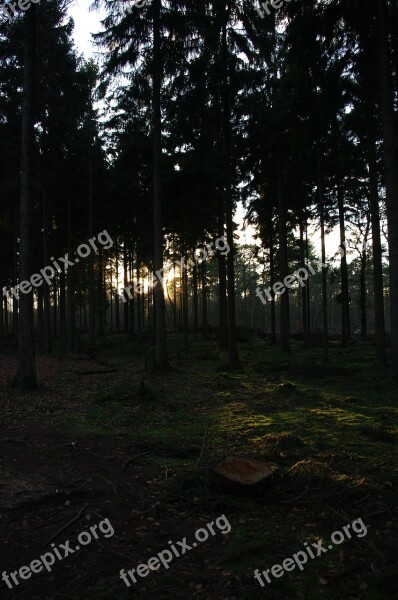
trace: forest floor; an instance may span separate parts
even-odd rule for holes
[[[59,345],[53,355],[38,358],[43,387],[40,392],[21,392],[8,386],[16,367],[13,349],[0,355],[0,572],[15,572],[52,548],[70,540],[72,549],[80,532],[108,518],[115,532],[112,537],[100,537],[53,566],[51,572],[37,573],[10,589],[0,579],[0,598],[89,600],[93,598],[158,600],[198,599],[215,600],[294,599],[352,599],[387,600],[398,598],[398,460],[398,391],[385,372],[374,365],[372,344],[355,341],[346,350],[334,342],[329,366],[323,365],[320,347],[304,351],[297,342],[289,359],[260,339],[250,338],[240,345],[242,369],[231,371],[213,339],[193,342],[189,356],[183,353],[181,336],[169,336],[171,372],[163,375],[152,373],[149,343],[110,335],[101,340],[96,360],[86,359],[84,344],[71,356]],[[276,469],[272,482],[258,496],[240,496],[214,489],[209,475],[215,463],[227,454],[249,456],[270,461]],[[225,513],[233,529],[227,534],[218,533],[171,563],[167,572],[163,567],[127,588],[118,572],[135,568],[168,547],[168,541],[193,540],[195,531]],[[367,526],[367,535],[346,540],[313,560],[263,587],[253,578],[254,569],[266,570],[320,539],[327,548],[332,533],[360,518]],[[85,507],[79,518],[63,529]]]

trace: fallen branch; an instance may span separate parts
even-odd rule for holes
[[[106,488],[96,488],[80,487],[75,489],[65,490],[59,490],[45,494],[26,496],[8,503],[1,509],[5,511],[10,511],[25,508],[29,508],[43,504],[49,503],[55,501],[63,501],[75,497],[85,495],[95,496],[106,492]]]
[[[210,426],[211,425],[207,425],[204,435],[203,440],[202,446],[199,458],[198,459],[196,464],[196,468],[198,468],[201,462],[207,443],[207,439]]]
[[[60,533],[61,533],[74,523],[80,518],[82,514],[89,505],[89,503],[86,503],[81,509],[77,515],[72,519],[65,524],[43,544],[43,547],[45,547],[57,538]]]
[[[98,476],[99,477],[106,483],[111,486],[115,495],[117,495],[117,492],[115,484],[101,475],[100,473]]]
[[[153,451],[147,451],[134,456],[126,460],[123,464],[122,469],[125,470],[126,470],[127,466],[136,459],[153,453]]]
[[[74,374],[81,375],[98,375],[109,374],[113,374],[118,372],[117,369],[109,369],[109,370],[89,371],[79,371]]]

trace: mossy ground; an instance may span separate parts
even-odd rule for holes
[[[145,581],[145,586],[126,593],[125,597],[210,598],[299,598],[388,600],[398,596],[396,497],[398,478],[398,395],[396,383],[390,381],[388,373],[375,365],[372,345],[356,341],[344,350],[337,342],[331,345],[329,366],[323,363],[319,348],[304,350],[300,343],[293,343],[290,356],[254,337],[240,346],[242,369],[229,370],[226,355],[218,352],[216,340],[193,341],[189,355],[183,353],[181,336],[169,336],[169,349],[172,372],[156,375],[151,368],[152,351],[148,340],[132,341],[118,335],[100,341],[95,367],[115,368],[118,373],[97,376],[81,375],[80,397],[72,399],[73,394],[50,399],[54,381],[22,416],[13,414],[12,419],[47,420],[50,424],[79,435],[117,436],[145,452],[148,466],[166,473],[167,501],[197,518],[198,528],[213,515],[226,513],[233,529],[217,549],[207,547],[209,562],[200,571],[196,586],[189,587],[177,563],[164,575]],[[277,470],[271,485],[260,495],[233,496],[211,488],[211,467],[226,454],[246,455],[271,461]],[[332,533],[360,517],[368,527],[368,535],[347,541],[307,564],[302,572],[296,569],[262,588],[252,579],[255,568],[262,571],[302,550],[304,543],[322,539],[327,547]],[[114,581],[105,577],[96,587],[98,597],[124,597],[110,594]],[[57,387],[72,386],[76,377],[63,372],[57,379]],[[161,538],[150,543],[163,549]],[[214,585],[220,579],[224,592]],[[166,596],[159,596],[160,590],[167,590]]]

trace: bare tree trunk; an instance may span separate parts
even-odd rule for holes
[[[1,337],[4,333],[4,308],[3,299],[4,298],[0,297],[0,335]]]
[[[134,294],[132,294],[132,297],[129,303],[129,329],[131,339],[134,335],[135,326],[134,311]],[[129,268],[130,277],[130,281],[133,282],[134,268],[134,251],[132,241],[130,244]]]
[[[341,292],[342,324],[342,343],[343,347],[347,347],[347,342],[350,338],[350,314],[349,298],[348,273],[346,251],[345,222],[345,218],[343,192],[341,185],[341,181],[339,179],[337,193],[340,231],[340,242],[342,250],[341,255]]]
[[[20,216],[20,273],[19,282],[29,280],[32,274],[31,266],[32,244],[32,193],[34,141],[34,97],[36,46],[36,6],[32,5],[25,14],[24,21],[25,30],[24,51],[24,69],[22,115],[21,181]],[[28,293],[21,293],[19,301],[18,346],[18,365],[14,383],[24,388],[39,388],[39,379],[36,362],[36,353],[33,326],[33,289]]]
[[[105,296],[106,292],[105,287],[103,284],[103,274],[104,270],[103,259],[103,254],[102,247],[99,248],[98,273],[98,304],[99,308],[98,321],[98,333],[99,337],[104,337],[104,328]]]
[[[66,308],[65,285],[65,274],[63,269],[59,275],[59,288],[60,286],[59,292],[60,296],[59,297],[60,321],[59,320],[60,328],[60,335],[65,337],[66,331]]]
[[[361,336],[366,338],[367,334],[367,305],[366,276],[367,256],[368,258],[367,249],[367,243],[369,234],[370,224],[370,218],[368,215],[368,219],[364,239],[363,249],[361,254],[360,261],[360,301],[361,323]]]
[[[58,295],[57,276],[57,272],[54,277],[53,284],[52,283],[53,293],[53,338],[56,339],[57,335],[57,328],[58,306]]]
[[[275,294],[273,288],[275,281],[275,265],[274,246],[273,223],[272,216],[271,214],[270,223],[269,250],[270,250],[269,260],[270,276],[271,298],[271,343],[275,345],[277,341],[276,332],[276,317]]]
[[[219,296],[219,343],[220,349],[224,350],[228,348],[228,314],[227,291],[227,276],[226,257],[219,253],[218,254],[218,266],[219,282],[218,286]],[[224,226],[225,216],[224,195],[221,189],[218,198],[218,234],[220,238],[225,235]]]
[[[95,297],[94,274],[94,252],[90,252],[88,262],[88,281],[89,303],[89,353],[95,356],[96,348],[96,340]],[[92,238],[94,234],[94,217],[93,194],[92,162],[90,158],[89,163],[89,237]]]
[[[327,290],[327,270],[325,266],[322,266],[322,310],[323,332],[323,339],[324,361],[328,363],[329,357],[328,330],[328,313]],[[320,158],[318,158],[318,198],[320,214],[321,230],[321,240],[322,262],[326,266],[325,228],[324,205],[323,191],[323,187]]]
[[[75,284],[74,271],[68,266],[67,276],[68,294],[67,298],[68,302],[68,327],[69,349],[71,353],[74,349],[75,327],[75,303],[74,286]],[[73,255],[72,222],[71,196],[69,193],[68,204],[68,256],[70,257]]]
[[[310,282],[308,279],[306,283],[307,297],[307,312],[308,318],[307,316],[308,330],[309,343],[311,346],[311,301],[310,286]],[[306,223],[305,232],[305,252],[307,265],[309,261],[309,251],[308,228],[308,223]]]
[[[193,268],[193,324],[194,338],[196,341],[196,336],[198,332],[198,275],[197,264],[195,264]]]
[[[386,338],[385,327],[384,300],[383,268],[382,263],[382,252],[380,226],[379,197],[378,190],[376,147],[375,148],[374,118],[371,109],[368,114],[370,119],[369,128],[369,177],[370,205],[372,232],[373,260],[373,274],[375,317],[376,353],[376,359],[378,364],[382,366],[387,366]]]
[[[162,75],[161,52],[161,33],[160,24],[161,0],[154,0],[152,5],[153,11],[153,207],[154,229],[154,275],[163,269],[163,235],[161,189],[161,85]],[[168,367],[165,314],[165,302],[163,285],[159,282],[155,289],[156,337],[156,352],[155,365],[158,370],[165,371]]]
[[[126,236],[125,235],[123,243],[123,263],[124,285],[125,290],[129,285],[128,276],[128,248]],[[128,300],[124,303],[123,324],[123,329],[126,334],[129,332],[129,307],[128,303],[129,303],[128,295],[124,292],[125,299]],[[131,280],[130,285],[134,284]]]
[[[231,153],[231,135],[230,92],[228,66],[227,27],[227,23],[228,15],[226,14],[222,32],[223,77],[223,96],[224,150],[224,180],[227,240],[230,250],[227,257],[228,327],[229,362],[232,367],[239,367],[240,365],[237,342],[236,317],[235,280],[235,249],[233,215],[232,182]]]
[[[4,308],[3,299],[0,295],[0,335],[1,337],[4,333]],[[2,287],[1,285],[0,287]]]
[[[202,304],[202,333],[205,338],[208,334],[208,318],[207,295],[207,282],[206,265],[206,261],[204,260],[201,265],[202,269],[201,270]]]
[[[188,274],[186,269],[183,269],[183,321],[184,343],[184,352],[189,353],[189,321],[188,298]]]
[[[279,162],[278,167],[278,201],[279,223],[279,268],[280,280],[283,281],[288,274],[287,271],[288,266],[287,262],[287,243],[286,220],[286,211],[283,186],[282,168]],[[286,287],[284,292],[280,298],[280,326],[281,346],[282,352],[287,353],[289,352],[289,299],[288,290]]]
[[[301,309],[303,322],[304,336],[304,344],[305,348],[309,348],[309,338],[308,315],[307,288],[307,281],[304,281],[304,285],[301,289],[301,294],[302,304]],[[304,230],[304,225],[303,221],[300,221],[300,267],[305,270],[305,253]]]
[[[140,339],[143,327],[142,318],[142,311],[141,307],[142,301],[142,294],[138,293],[137,296],[137,324],[138,336]],[[137,283],[139,284],[141,279],[140,264],[140,259],[138,254],[137,253],[136,273]]]
[[[4,324],[5,332],[8,336],[9,330],[9,321],[8,304],[8,300],[5,296],[4,301]]]
[[[397,169],[398,161],[396,143],[395,118],[393,100],[391,69],[386,18],[386,5],[384,0],[377,0],[378,14],[380,75],[380,87],[381,109],[384,142],[383,146],[384,156],[385,176],[389,247],[390,287],[390,321],[391,343],[391,373],[394,378],[398,378],[398,174]]]
[[[120,313],[119,290],[119,249],[118,242],[116,242],[116,283],[115,306],[115,313],[116,331],[119,332],[120,330]]]
[[[44,345],[46,353],[51,353],[53,350],[52,343],[50,309],[50,286],[47,282],[43,282],[44,315]],[[43,207],[43,264],[47,266],[49,262],[48,241],[48,219],[47,198],[46,189],[44,188],[42,197]]]

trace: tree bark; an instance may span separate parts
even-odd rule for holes
[[[72,268],[68,266],[67,275],[68,294],[67,298],[68,302],[68,337],[69,341],[68,343],[70,352],[73,352],[74,348],[75,330],[75,298],[74,289],[75,283],[74,272]],[[73,254],[72,223],[72,215],[71,196],[69,193],[68,204],[68,255],[70,258]]]
[[[202,332],[204,338],[208,335],[208,318],[207,295],[207,283],[206,264],[205,260],[202,262],[201,269],[202,305]]]
[[[221,350],[225,350],[229,347],[228,338],[228,314],[227,291],[227,276],[226,257],[220,253],[218,253],[218,267],[219,281],[218,285],[219,297],[219,345]],[[225,216],[224,195],[222,189],[218,196],[218,235],[221,239],[225,234],[224,226]]]
[[[236,317],[235,284],[235,249],[233,215],[232,182],[231,151],[232,147],[231,132],[230,89],[229,83],[228,60],[227,35],[227,21],[228,15],[226,10],[225,20],[222,32],[223,87],[223,122],[224,144],[224,181],[226,222],[227,240],[230,250],[227,257],[228,328],[229,362],[232,367],[239,367],[240,365],[237,342]]]
[[[324,361],[328,363],[329,357],[328,330],[328,313],[327,290],[327,277],[326,258],[325,235],[325,222],[324,209],[323,186],[321,167],[321,162],[318,157],[318,200],[320,213],[321,233],[321,241],[322,263],[323,263],[322,270],[322,311],[323,333],[323,341]]]
[[[96,350],[96,339],[95,296],[94,273],[94,252],[90,252],[88,260],[88,282],[89,304],[89,350],[90,354],[95,354]],[[94,217],[93,194],[93,185],[92,162],[90,158],[89,163],[89,237],[92,238],[94,234]]]
[[[379,60],[381,112],[383,131],[383,142],[387,211],[389,247],[390,291],[390,321],[391,343],[391,374],[394,378],[398,378],[398,170],[397,172],[398,162],[396,143],[395,120],[393,98],[391,69],[386,18],[386,5],[384,0],[378,0],[377,4],[378,10]]]
[[[337,196],[339,219],[341,252],[341,300],[342,322],[342,343],[343,347],[347,347],[347,342],[350,338],[350,312],[349,297],[348,274],[346,251],[345,219],[343,192],[340,179],[338,182]]]
[[[116,282],[115,305],[115,316],[116,332],[118,332],[119,334],[120,328],[120,313],[119,290],[119,251],[118,240],[116,243]]]
[[[154,230],[154,276],[163,269],[163,236],[161,190],[161,85],[162,75],[161,52],[161,26],[160,22],[161,6],[161,0],[153,0],[153,116],[153,208]],[[155,330],[156,341],[155,366],[157,370],[163,371],[168,369],[165,314],[165,302],[163,285],[159,282],[155,289],[155,311],[156,317]]]
[[[195,264],[193,268],[193,324],[194,338],[196,341],[196,336],[198,332],[198,275],[197,264]]]
[[[188,275],[187,270],[183,268],[182,278],[183,290],[183,321],[184,343],[184,352],[187,353],[189,352],[189,320],[188,297]]]
[[[361,254],[360,263],[360,301],[361,323],[361,336],[366,338],[367,334],[367,300],[366,279],[367,253],[367,243],[369,234],[370,224],[370,219],[368,215],[368,219],[364,239],[363,249]]]
[[[286,220],[286,209],[284,196],[282,170],[280,162],[278,165],[278,196],[279,230],[279,270],[280,280],[282,283],[288,274],[287,271],[287,243]],[[280,328],[281,346],[282,352],[287,353],[289,352],[289,300],[288,289],[286,288],[280,299]]]
[[[52,344],[51,327],[50,302],[50,285],[44,281],[43,284],[43,295],[44,319],[43,323],[44,327],[44,347],[46,353],[51,353],[53,350]],[[48,220],[47,197],[46,190],[44,187],[42,196],[43,208],[43,263],[45,266],[49,264],[48,239]]]
[[[269,265],[270,271],[271,303],[271,344],[277,344],[276,329],[276,317],[275,294],[273,288],[275,281],[275,266],[273,224],[272,214],[271,213],[270,221],[270,225],[269,248],[270,252],[269,259],[270,263]]]
[[[307,281],[304,281],[304,285],[301,289],[301,295],[302,303],[301,307],[303,323],[304,335],[304,344],[305,348],[309,348],[309,338],[308,315],[307,288]],[[302,220],[300,222],[300,267],[305,270],[305,253],[304,230],[304,224]]]
[[[21,179],[20,216],[20,265],[19,278],[20,282],[30,279],[32,274],[31,267],[32,245],[32,210],[33,206],[32,197],[34,138],[34,100],[36,45],[36,6],[32,5],[25,14],[24,21],[25,30],[22,117]],[[39,379],[36,361],[36,353],[33,326],[33,289],[28,293],[20,294],[19,305],[18,340],[18,365],[14,383],[24,388],[39,388]]]
[[[370,120],[369,125],[368,153],[369,159],[369,179],[370,207],[372,231],[373,261],[373,276],[374,296],[375,318],[376,356],[377,363],[381,366],[387,366],[386,334],[385,329],[384,296],[383,270],[382,259],[382,251],[380,227],[379,196],[378,189],[377,166],[377,160],[375,143],[374,120],[373,111],[368,112]]]
[[[65,273],[63,269],[59,275],[59,315],[60,335],[65,337],[66,331],[66,312],[65,281]]]

